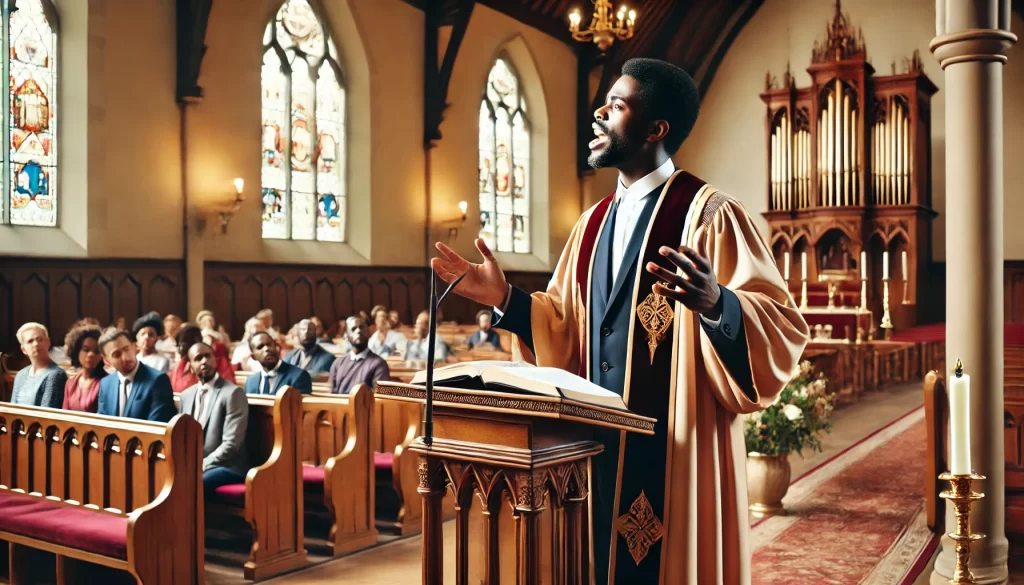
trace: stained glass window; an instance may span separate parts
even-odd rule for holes
[[[3,176],[8,188],[4,188],[0,216],[6,224],[55,227],[57,223],[57,92],[57,39],[55,11],[45,0],[17,0],[2,3],[2,11],[8,25],[2,34],[5,58],[3,62],[8,98],[3,106],[7,132],[8,147],[0,150],[0,159],[3,163]]]
[[[345,96],[342,73],[337,61],[337,50],[321,19],[307,0],[286,0],[265,30],[262,75],[262,236],[268,239],[314,240],[344,242],[346,225]]]
[[[504,252],[530,253],[530,134],[525,101],[522,96],[520,80],[505,57],[500,57],[490,71],[480,108],[479,121],[479,174],[480,236],[492,250]]]

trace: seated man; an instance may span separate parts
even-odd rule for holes
[[[329,372],[335,357],[318,343],[318,338],[315,324],[309,319],[303,319],[296,325],[296,337],[299,347],[289,352],[285,358],[285,362],[298,367],[310,373],[311,376]]]
[[[492,320],[492,311],[488,310],[482,310],[477,313],[476,319],[479,329],[471,335],[467,342],[468,349],[500,349],[500,338],[497,332],[491,328]]]
[[[174,314],[168,314],[163,319],[163,325],[164,337],[157,342],[156,349],[159,352],[169,356],[175,353],[177,349],[177,334],[183,323],[180,317]]]
[[[392,329],[389,317],[388,312],[382,309],[376,312],[374,315],[376,330],[370,337],[368,346],[370,351],[381,357],[386,358],[397,353],[402,350],[407,342],[406,336]]]
[[[67,375],[50,357],[50,341],[47,328],[39,323],[29,322],[21,326],[16,333],[22,351],[30,360],[30,365],[19,371],[14,379],[10,403],[16,404],[54,408],[62,408]]]
[[[192,372],[187,359],[187,353],[190,348],[197,343],[204,342],[202,330],[194,324],[186,323],[179,330],[177,336],[177,353],[179,357],[179,361],[172,371],[170,377],[174,393],[180,393],[199,382]],[[234,370],[225,352],[220,354],[215,350],[214,354],[217,361],[219,374],[229,382],[235,383]]]
[[[109,329],[100,337],[98,347],[105,363],[116,371],[116,375],[107,376],[101,380],[97,414],[147,420],[157,422],[169,422],[177,412],[173,399],[173,393],[168,376],[138,361],[136,354],[136,347],[129,332],[124,330]]]
[[[419,362],[427,360],[428,352],[429,313],[423,310],[417,317],[414,325],[415,337],[407,342],[404,357],[405,362]],[[449,349],[446,343],[438,335],[435,340],[434,358],[435,364],[438,362],[444,362],[447,358]]]
[[[361,317],[349,317],[346,321],[346,337],[351,349],[347,355],[337,358],[331,367],[328,384],[333,394],[348,394],[355,385],[365,383],[372,388],[377,381],[390,380],[390,372],[386,361],[368,349],[369,327]]]
[[[217,361],[211,347],[205,343],[196,343],[187,351],[187,359],[199,382],[182,393],[180,403],[180,413],[192,415],[201,425],[204,433],[202,469],[202,481],[207,497],[219,486],[244,482],[249,468],[245,440],[247,429],[249,408],[244,390],[218,376]]]
[[[250,394],[276,394],[277,390],[286,386],[296,387],[302,394],[312,394],[312,380],[309,373],[280,359],[280,349],[277,343],[269,333],[263,331],[257,333],[250,338],[250,346],[253,358],[261,365],[261,372],[249,375],[245,385],[245,393]]]
[[[132,328],[139,352],[139,361],[161,372],[167,373],[171,365],[169,359],[157,351],[156,346],[163,334],[163,324],[158,313],[151,312],[137,319]]]

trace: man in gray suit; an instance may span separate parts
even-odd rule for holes
[[[219,377],[216,359],[210,346],[204,343],[196,343],[186,352],[189,365],[200,382],[182,392],[179,412],[192,415],[201,425],[204,431],[204,455],[202,465],[204,490],[208,496],[219,486],[244,482],[249,468],[245,442],[249,411],[247,399],[243,389]]]

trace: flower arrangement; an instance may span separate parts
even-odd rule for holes
[[[821,452],[820,436],[831,429],[829,418],[834,408],[836,395],[828,389],[827,380],[822,373],[817,376],[810,362],[804,360],[773,404],[764,410],[746,415],[745,428],[746,452],[767,455],[779,455],[794,452],[800,453],[805,448]]]

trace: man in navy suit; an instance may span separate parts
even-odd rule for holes
[[[280,349],[276,341],[267,332],[259,332],[251,337],[249,343],[253,358],[261,364],[262,372],[251,374],[246,381],[245,388],[246,394],[275,394],[280,387],[293,386],[303,394],[312,394],[312,380],[308,372],[296,366],[287,363],[280,358]]]
[[[107,376],[101,381],[98,400],[98,414],[138,419],[168,423],[177,412],[173,399],[173,394],[169,378],[163,373],[140,362],[136,355],[136,346],[130,333],[123,330],[109,329],[100,337],[98,345],[105,363],[118,373],[113,376]]]
[[[319,343],[316,326],[311,319],[304,319],[296,325],[296,333],[300,347],[293,350],[284,358],[285,363],[299,367],[313,375],[325,374],[329,372],[335,360],[335,356],[322,347]]]

